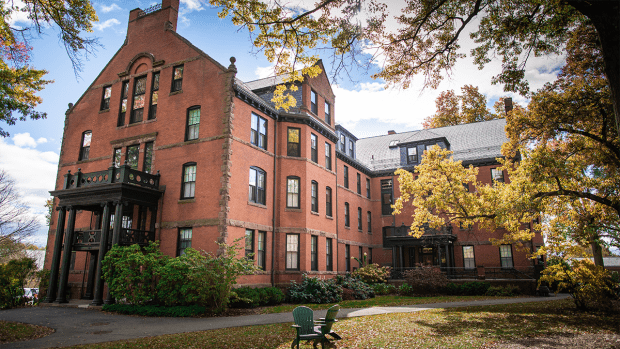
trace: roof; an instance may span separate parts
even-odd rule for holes
[[[421,142],[427,139],[433,139],[445,137],[450,144],[454,160],[470,161],[480,159],[493,159],[501,156],[501,146],[508,141],[505,133],[506,119],[497,119],[488,121],[430,129],[426,129],[359,139],[356,144],[357,148],[357,159],[373,171],[392,169],[400,168],[400,147],[389,147],[390,143],[395,140],[399,143],[416,142]]]
[[[246,87],[253,91],[273,86],[279,85],[284,83],[289,74],[283,74],[281,75],[273,76],[265,78],[247,82],[245,82]]]

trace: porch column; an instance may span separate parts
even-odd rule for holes
[[[397,261],[396,256],[396,247],[392,247],[392,269],[396,270]]]
[[[102,279],[102,261],[105,256],[108,244],[110,213],[110,203],[103,203],[103,209],[101,230],[101,234],[99,251],[97,261],[95,281],[94,297],[91,305],[103,305],[103,291],[104,283]]]
[[[438,245],[435,245],[437,250],[438,264],[441,269],[442,265],[442,262],[441,245],[437,244]]]
[[[66,234],[65,233],[61,273],[59,283],[58,292],[56,300],[57,303],[67,303],[66,294],[66,290],[68,281],[70,265],[74,231],[76,215],[76,209],[71,206],[68,207],[69,213]]]
[[[399,246],[399,255],[400,263],[399,267],[404,271],[404,262],[403,249],[403,245]]]
[[[93,295],[94,277],[95,277],[97,261],[98,259],[98,255],[97,251],[90,251],[89,266],[88,273],[87,286],[86,291],[84,295],[84,299],[92,299]]]
[[[62,248],[63,237],[64,233],[65,219],[65,215],[66,211],[65,207],[58,207],[58,215],[56,233],[53,253],[50,277],[47,293],[46,302],[51,303],[55,300],[58,283],[58,277],[60,260]]]
[[[445,245],[446,261],[446,265],[447,267],[451,267],[451,260],[449,250],[449,245],[447,244]]]
[[[112,246],[119,244],[120,240],[120,235],[122,227],[123,211],[123,202],[119,201],[115,201],[115,217],[113,231],[112,242]],[[115,300],[109,291],[106,298],[105,304],[113,304]]]

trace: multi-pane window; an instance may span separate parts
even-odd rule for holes
[[[249,173],[249,201],[255,203],[259,204],[266,205],[266,176],[265,171],[259,168],[255,167],[251,167]]]
[[[363,267],[362,262],[363,264],[363,247],[361,246],[359,246],[359,257],[358,261],[359,265],[359,268]]]
[[[130,117],[130,124],[133,123],[139,122],[143,120],[143,114],[145,103],[146,81],[146,76],[135,79],[134,84],[133,96],[132,111]]]
[[[501,267],[504,268],[513,268],[512,250],[511,245],[501,245],[500,248],[500,255]]]
[[[326,142],[325,145],[325,165],[326,169],[330,170],[332,169],[331,154],[331,146],[330,144]]]
[[[287,208],[299,208],[299,177],[287,177]]]
[[[182,188],[181,199],[187,199],[194,198],[195,193],[196,175],[196,163],[190,163],[183,166],[183,181]]]
[[[344,167],[343,176],[344,182],[344,186],[345,188],[349,188],[349,175],[348,166],[345,165]]]
[[[136,170],[138,169],[139,157],[139,144],[135,144],[127,147],[126,155],[126,159],[127,163],[131,168]]]
[[[181,228],[179,230],[178,243],[177,256],[180,256],[184,254],[186,249],[191,247],[192,237],[192,228]]]
[[[299,234],[286,234],[286,269],[293,270],[299,270]]]
[[[201,111],[200,107],[196,107],[188,109],[187,116],[186,139],[186,141],[197,139],[199,138],[200,111]]]
[[[103,90],[102,102],[101,103],[100,110],[105,110],[109,109],[110,100],[112,91],[112,87],[110,86],[106,86]]]
[[[255,258],[254,257],[253,252],[254,254],[254,230],[248,229],[246,229],[245,234],[245,257],[251,259]]]
[[[369,211],[367,211],[367,231],[370,235],[372,232],[372,221],[371,212]]]
[[[125,119],[127,108],[128,93],[129,81],[125,81],[122,83],[121,94],[121,102],[118,120],[117,122],[117,126],[123,126],[125,122]]]
[[[153,74],[152,80],[151,97],[151,101],[149,111],[148,119],[155,119],[157,114],[158,96],[159,85],[159,81],[160,73],[158,72]]]
[[[350,252],[350,245],[346,244],[345,247],[345,271],[350,272],[351,266],[351,262],[350,257],[351,259]]]
[[[392,190],[392,179],[388,179],[384,180],[381,180],[381,191],[382,211],[382,215],[392,215],[392,207],[391,209],[393,195]]]
[[[472,269],[475,268],[474,250],[474,246],[463,246],[463,248],[464,268],[468,269]]]
[[[318,237],[316,236],[311,236],[311,270],[314,271],[318,271]]]
[[[317,137],[315,134],[311,134],[311,160],[316,163],[318,162],[318,156],[317,141]]]
[[[325,105],[325,122],[330,125],[331,125],[331,107],[330,105],[326,100]]]
[[[362,211],[361,207],[358,207],[358,230],[361,231],[362,231]]]
[[[152,173],[152,168],[153,148],[153,142],[146,142],[145,145],[144,154],[143,171],[147,173]]]
[[[357,173],[357,194],[360,194],[361,196],[361,177],[360,173]]]
[[[350,216],[349,203],[345,203],[345,208],[344,212],[345,218],[345,227],[349,227],[350,225]]]
[[[415,147],[408,147],[407,150],[407,162],[410,163],[416,163],[417,161],[417,147],[413,146]]]
[[[288,128],[287,133],[287,156],[300,157],[300,128]]]
[[[312,181],[311,184],[311,210],[314,212],[318,212],[318,184],[316,181]]]
[[[373,264],[372,257],[372,248],[369,247],[368,250],[368,262],[369,264]]]
[[[366,178],[366,195],[369,200],[371,198],[370,191],[370,179],[368,178]]]
[[[349,155],[351,158],[355,158],[354,151],[354,144],[353,140],[349,140]]]
[[[326,270],[328,271],[332,271],[333,269],[333,262],[332,243],[332,239],[327,237],[326,242]]]
[[[504,176],[503,171],[497,168],[493,168],[492,170],[491,168],[491,176],[494,181],[500,182],[504,182]]]
[[[90,131],[84,131],[82,135],[82,139],[79,156],[79,161],[85,160],[89,160],[89,155],[92,137],[92,132]]]
[[[318,114],[318,98],[316,93],[312,90],[311,91],[311,110],[314,114]]]
[[[251,144],[255,145],[263,149],[267,149],[267,120],[253,113],[251,115]]]
[[[326,215],[330,217],[332,216],[332,190],[330,187],[326,187]]]
[[[122,149],[120,148],[115,148],[114,151],[113,161],[113,165],[115,168],[119,168],[121,164]]]
[[[182,84],[184,67],[182,66],[177,66],[173,68],[173,79],[172,83],[171,92],[180,91],[182,90]]]
[[[257,248],[257,265],[261,270],[265,270],[266,268],[266,232],[264,231],[259,231],[258,233]]]
[[[346,153],[346,139],[344,134],[341,134],[340,137],[340,142],[341,152]]]

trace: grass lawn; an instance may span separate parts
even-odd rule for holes
[[[619,334],[620,314],[585,313],[576,311],[572,300],[430,310],[414,313],[381,315],[344,319],[334,325],[333,329],[342,336],[343,340],[336,342],[338,348],[479,348],[492,346],[498,342],[527,337],[556,336],[569,336],[575,334]],[[89,346],[89,348],[270,348],[286,349],[290,347],[294,334],[289,323],[269,325],[243,327],[145,338],[136,340],[118,341]],[[309,343],[301,345],[305,348],[312,347]]]
[[[0,320],[0,344],[18,341],[29,340],[39,338],[50,334],[55,331],[50,328],[46,327],[7,321]]]

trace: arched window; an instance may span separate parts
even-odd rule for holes
[[[189,199],[194,198],[195,194],[196,174],[196,163],[187,163],[183,165],[182,189],[181,192],[181,199]]]

